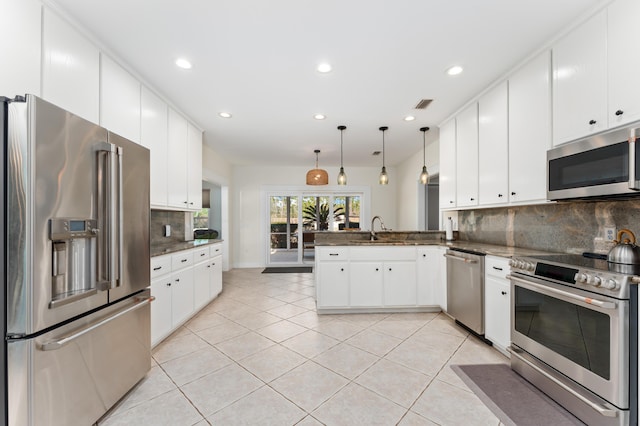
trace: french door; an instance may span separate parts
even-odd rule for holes
[[[267,193],[268,211],[268,238],[267,265],[296,265],[313,263],[315,250],[314,241],[316,233],[320,232],[359,229],[361,217],[362,193],[298,193],[284,192]]]

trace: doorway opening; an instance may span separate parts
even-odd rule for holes
[[[439,199],[439,174],[431,175],[428,185],[424,185],[418,182],[418,213],[419,221],[418,225],[420,230],[439,230],[440,226]]]

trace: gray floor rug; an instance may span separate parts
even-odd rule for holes
[[[581,421],[567,411],[512,370],[507,364],[484,364],[482,365],[452,365],[451,367],[464,382],[503,423],[508,426],[532,426],[547,425],[562,426],[585,425]]]
[[[312,273],[313,267],[266,267],[261,273]]]

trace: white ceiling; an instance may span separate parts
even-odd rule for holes
[[[50,0],[79,24],[205,130],[205,142],[233,164],[314,165],[313,149],[320,148],[320,167],[339,165],[340,136],[337,125],[347,125],[344,135],[345,167],[381,165],[382,158],[370,155],[383,147],[379,127],[386,124],[386,165],[395,165],[422,149],[420,126],[431,126],[428,142],[437,138],[437,125],[469,100],[602,0],[268,0]],[[178,57],[185,57],[194,64],[191,70],[178,69],[173,63]],[[334,70],[326,75],[318,73],[315,66],[324,61],[331,63]],[[444,73],[453,64],[463,65],[464,72],[454,78]],[[412,109],[422,97],[435,100],[425,111]],[[234,114],[230,120],[218,117],[220,110]],[[328,116],[323,122],[312,119],[317,112]],[[409,114],[417,116],[415,122],[402,121]]]

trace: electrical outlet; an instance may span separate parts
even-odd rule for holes
[[[171,225],[168,224],[163,226],[164,236],[167,237],[171,236]]]
[[[604,230],[604,240],[607,241],[611,241],[615,240],[616,234],[616,228],[614,227],[605,227]]]

